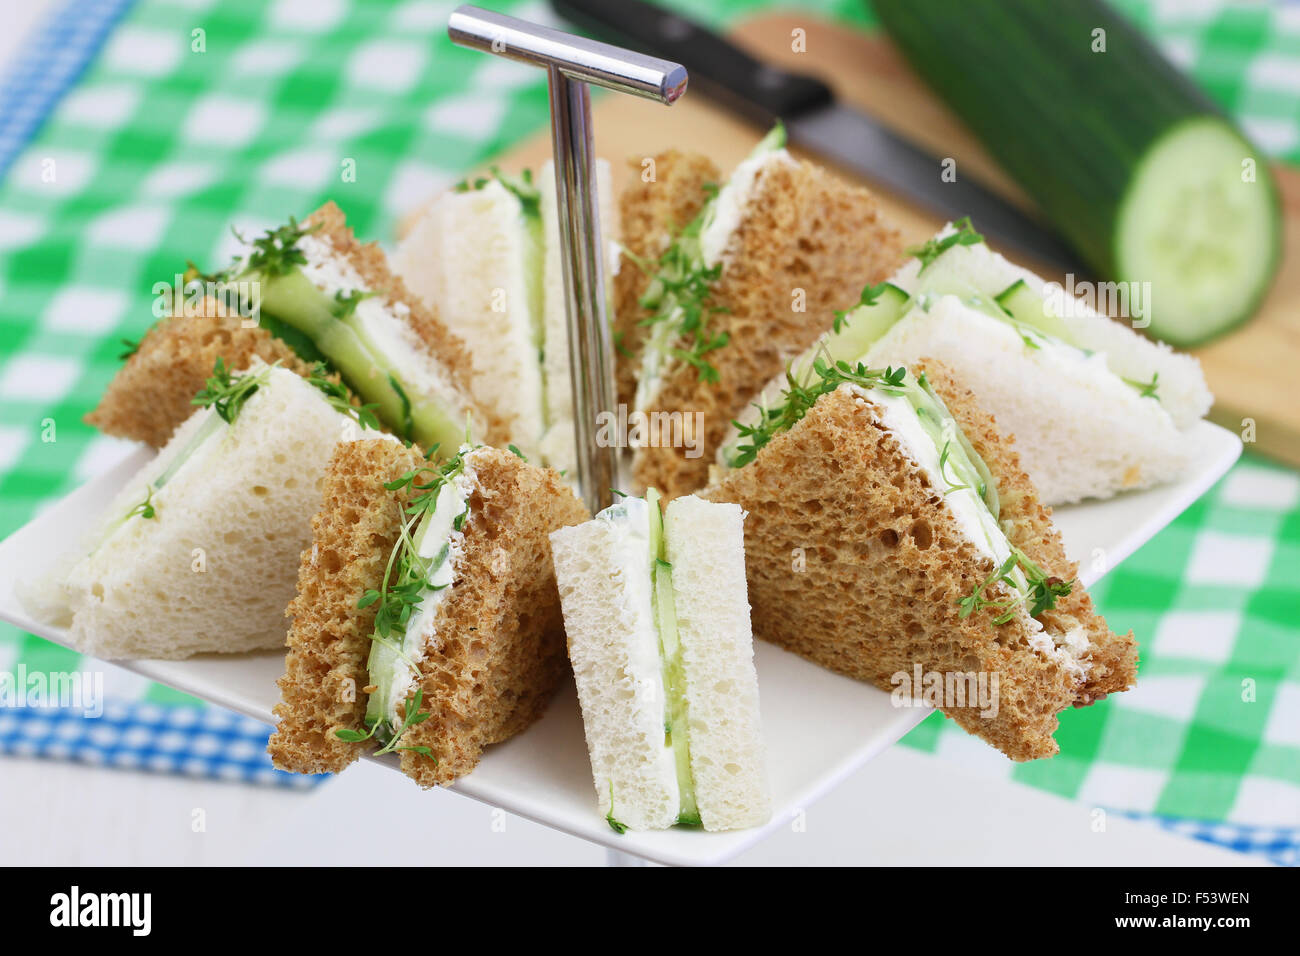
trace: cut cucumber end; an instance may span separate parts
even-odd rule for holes
[[[1131,181],[1120,204],[1115,233],[1115,275],[1128,285],[1129,317],[1139,329],[1149,320],[1149,334],[1186,348],[1218,336],[1250,316],[1267,289],[1279,262],[1281,223],[1276,188],[1266,161],[1221,118],[1199,117],[1173,126],[1151,146]]]
[[[847,312],[838,323],[838,328],[825,341],[825,351],[830,361],[858,361],[904,314],[911,297],[907,292],[892,283],[886,283],[871,305],[861,305]],[[810,354],[799,364],[797,377],[802,379],[811,368],[817,354]]]

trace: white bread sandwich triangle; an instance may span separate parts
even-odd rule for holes
[[[740,505],[747,511],[746,560],[756,635],[832,669],[937,708],[1017,761],[1052,756],[1058,749],[1053,737],[1059,712],[1129,688],[1136,678],[1137,648],[1131,634],[1116,636],[1096,614],[1045,508],[1020,466],[1013,439],[1000,433],[969,390],[957,384],[938,361],[912,371],[818,361],[805,385],[794,381],[745,433],[740,457],[703,496]],[[930,698],[936,675],[941,687],[960,685],[959,696]],[[792,555],[803,555],[803,566],[792,573]]]
[[[712,504],[692,496],[675,499],[661,516],[658,496],[652,489],[645,499],[625,497],[587,523],[552,533],[551,543],[599,808],[614,829],[659,829],[681,823],[718,831],[760,825],[771,816],[745,580],[742,515],[739,507]]]
[[[863,304],[837,317],[835,328],[794,364],[796,375],[807,370],[816,355],[875,366],[912,365],[924,356],[942,361],[1015,439],[1023,465],[1046,504],[1065,504],[1176,480],[1184,472],[1196,450],[1186,431],[1209,410],[1212,400],[1197,360],[1143,337],[1122,322],[1110,319],[992,251],[965,220],[932,238],[889,282],[863,291]],[[720,459],[722,464],[735,446],[734,432]],[[751,421],[757,413],[750,409],[739,420]],[[775,381],[765,391],[773,394],[782,384]]]
[[[370,411],[354,409],[336,386],[319,379],[316,386],[289,370],[267,366],[255,359],[251,369],[232,376],[220,364],[196,403],[204,403],[179,429],[159,454],[127,482],[73,561],[31,590],[28,599],[38,616],[66,624],[77,649],[103,659],[134,658],[179,659],[206,652],[231,653],[281,647],[284,637],[284,608],[293,594],[296,559],[310,541],[310,519],[316,508],[320,475],[336,446],[375,432],[358,424]]]
[[[530,169],[512,177],[493,168],[488,175],[465,180],[430,203],[413,220],[394,257],[394,267],[410,288],[447,321],[454,333],[468,345],[472,389],[479,402],[504,423],[509,442],[560,470],[573,469],[575,462],[565,303],[553,165],[547,162],[534,183]],[[616,231],[611,215],[608,163],[597,161],[603,235],[611,239]]]
[[[288,608],[291,624],[276,728],[268,748],[277,767],[297,773],[339,772],[366,752],[397,752],[404,772],[424,787],[445,784],[473,770],[485,747],[518,733],[540,716],[566,669],[562,622],[547,535],[559,527],[583,521],[590,515],[557,473],[495,448],[463,446],[456,456],[439,466],[415,450],[390,441],[358,441],[339,448],[325,471],[309,548],[302,553],[296,596]]]
[[[202,386],[219,356],[230,369],[245,368],[254,356],[309,377],[317,368],[373,406],[382,427],[403,439],[450,448],[463,439],[468,421],[484,440],[504,443],[506,436],[499,423],[473,402],[468,393],[468,359],[462,343],[393,275],[379,246],[357,242],[336,204],[328,202],[300,224],[294,220],[244,244],[231,267],[205,275],[191,265],[180,292],[161,284],[171,309],[133,349],[87,421],[109,434],[132,438],[160,447],[190,414],[189,400]]]
[[[652,276],[641,302],[646,331],[639,355],[635,409],[649,424],[644,434],[628,440],[634,444],[633,476],[636,487],[657,487],[670,499],[697,489],[707,482],[708,467],[731,422],[760,388],[814,341],[831,323],[832,310],[864,285],[890,275],[902,258],[898,232],[882,222],[871,194],[842,182],[816,166],[795,160],[784,148],[784,129],[778,125],[702,206],[694,219],[677,233],[657,260],[639,265]]]

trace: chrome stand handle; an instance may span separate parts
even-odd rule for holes
[[[586,504],[593,514],[611,503],[618,472],[618,442],[597,443],[596,436],[603,413],[614,414],[613,360],[606,297],[604,246],[600,232],[588,83],[672,104],[687,87],[687,71],[680,65],[464,4],[453,11],[447,27],[453,43],[529,64],[546,67],[548,75],[557,196],[568,321],[568,336],[579,483]]]

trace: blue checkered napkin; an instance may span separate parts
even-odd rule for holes
[[[51,14],[45,23],[26,38],[10,69],[0,80],[0,177],[27,144],[62,96],[76,81],[100,48],[110,31],[130,6],[133,0],[74,0]]]
[[[1156,825],[1176,835],[1196,839],[1239,852],[1264,855],[1272,862],[1284,866],[1300,866],[1300,828],[1243,825],[1124,811],[1111,811],[1125,818]]]
[[[88,764],[300,789],[315,786],[325,778],[290,774],[275,770],[265,752],[269,731],[266,725],[217,708],[193,704],[162,704],[132,699],[148,688],[119,671],[108,675],[109,697],[101,717],[88,717],[76,708],[0,706],[0,754],[72,760]],[[29,34],[0,82],[0,178],[35,134],[66,92],[76,83],[134,0],[69,0]],[[76,656],[51,661],[54,670],[77,668]],[[49,647],[40,653],[45,657],[60,650]],[[41,643],[28,637],[20,646]]]
[[[91,717],[74,708],[24,706],[0,709],[0,754],[68,760],[101,766],[300,789],[312,787],[326,777],[284,773],[271,766],[266,751],[269,732],[267,725],[219,708],[108,700],[101,716]]]

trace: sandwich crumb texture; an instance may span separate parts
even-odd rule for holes
[[[992,562],[967,540],[928,477],[886,429],[875,405],[847,386],[821,398],[800,422],[771,441],[753,463],[728,474],[704,495],[712,500],[736,502],[747,511],[746,560],[756,634],[835,671],[893,691],[895,674],[912,675],[916,663],[926,672],[998,674],[997,715],[981,716],[977,707],[944,707],[946,714],[1017,761],[1052,756],[1058,749],[1053,737],[1061,709],[1131,685],[1137,656],[1133,638],[1112,636],[1081,587],[1039,619],[1052,635],[1082,625],[1092,642],[1093,675],[1083,684],[1057,654],[1046,654],[1032,645],[1036,627],[1022,606],[1007,624],[995,625],[988,610],[961,619],[956,599],[970,593],[994,571]],[[1076,573],[1011,446],[967,390],[949,382],[940,363],[928,366],[932,383],[997,479],[1008,538],[1050,575],[1067,579]]]
[[[435,637],[421,665],[422,706],[432,718],[411,728],[403,739],[404,745],[429,747],[434,760],[406,750],[401,754],[402,770],[425,787],[447,783],[475,768],[484,748],[523,731],[541,716],[567,669],[563,621],[548,537],[556,529],[586,521],[591,515],[556,471],[530,464],[509,452],[482,447],[467,456],[467,470],[474,474],[469,517],[464,526],[464,542],[451,595],[440,604],[435,623]]]
[[[237,419],[195,450],[152,498],[154,517],[130,516],[73,568],[66,584],[73,640],[81,651],[102,658],[185,658],[201,652],[238,652],[281,647],[285,638],[284,609],[293,596],[298,557],[311,539],[311,519],[319,500],[322,473],[336,445],[361,434],[354,422],[332,409],[317,390],[292,373],[277,368],[247,401]],[[128,482],[105,514],[109,525],[144,499],[146,485],[160,473],[213,411],[196,411],[159,456]]]
[[[677,361],[667,366],[661,387],[646,412],[703,413],[704,435],[695,437],[703,454],[687,458],[688,447],[648,447],[636,450],[632,469],[636,488],[657,487],[669,499],[692,492],[707,483],[709,466],[731,423],[755,395],[832,324],[834,312],[856,303],[864,286],[890,276],[903,259],[901,236],[881,215],[875,199],[867,190],[848,184],[810,162],[766,163],[755,185],[751,201],[724,254],[724,265],[707,305],[718,310],[709,317],[709,334],[726,333],[729,343],[703,356],[719,372],[717,383],[702,382],[696,367]]]
[[[599,811],[632,830],[661,829],[674,825],[679,811],[679,790],[670,757],[665,755],[665,703],[659,657],[629,653],[634,642],[657,647],[651,604],[649,549],[622,549],[614,523],[598,519],[553,533],[551,540],[571,662],[579,695]]]
[[[400,745],[429,748],[430,756],[401,750],[402,770],[425,787],[447,783],[473,770],[485,747],[519,733],[541,715],[565,669],[563,630],[547,535],[557,527],[586,520],[587,511],[554,471],[530,465],[510,453],[483,447],[464,456],[473,489],[451,590],[439,604],[432,635],[420,664],[421,710],[432,716],[408,729]],[[425,463],[419,454],[392,441],[364,441],[341,447],[328,469],[322,506],[313,522],[314,546],[303,553],[289,639],[278,726],[268,748],[278,767],[299,772],[338,771],[374,746],[374,742],[350,743],[337,739],[336,729],[365,730],[367,663],[376,607],[355,607],[365,590],[379,587],[409,499],[409,487],[392,491],[382,486]],[[356,700],[340,699],[338,690],[356,684]]]
[[[738,505],[712,503],[692,495],[675,499],[666,509],[664,526],[682,657],[689,722],[690,761],[697,805],[705,830],[716,831],[761,825],[771,817],[771,805],[759,708],[759,689],[754,663],[743,541],[743,511]]]

